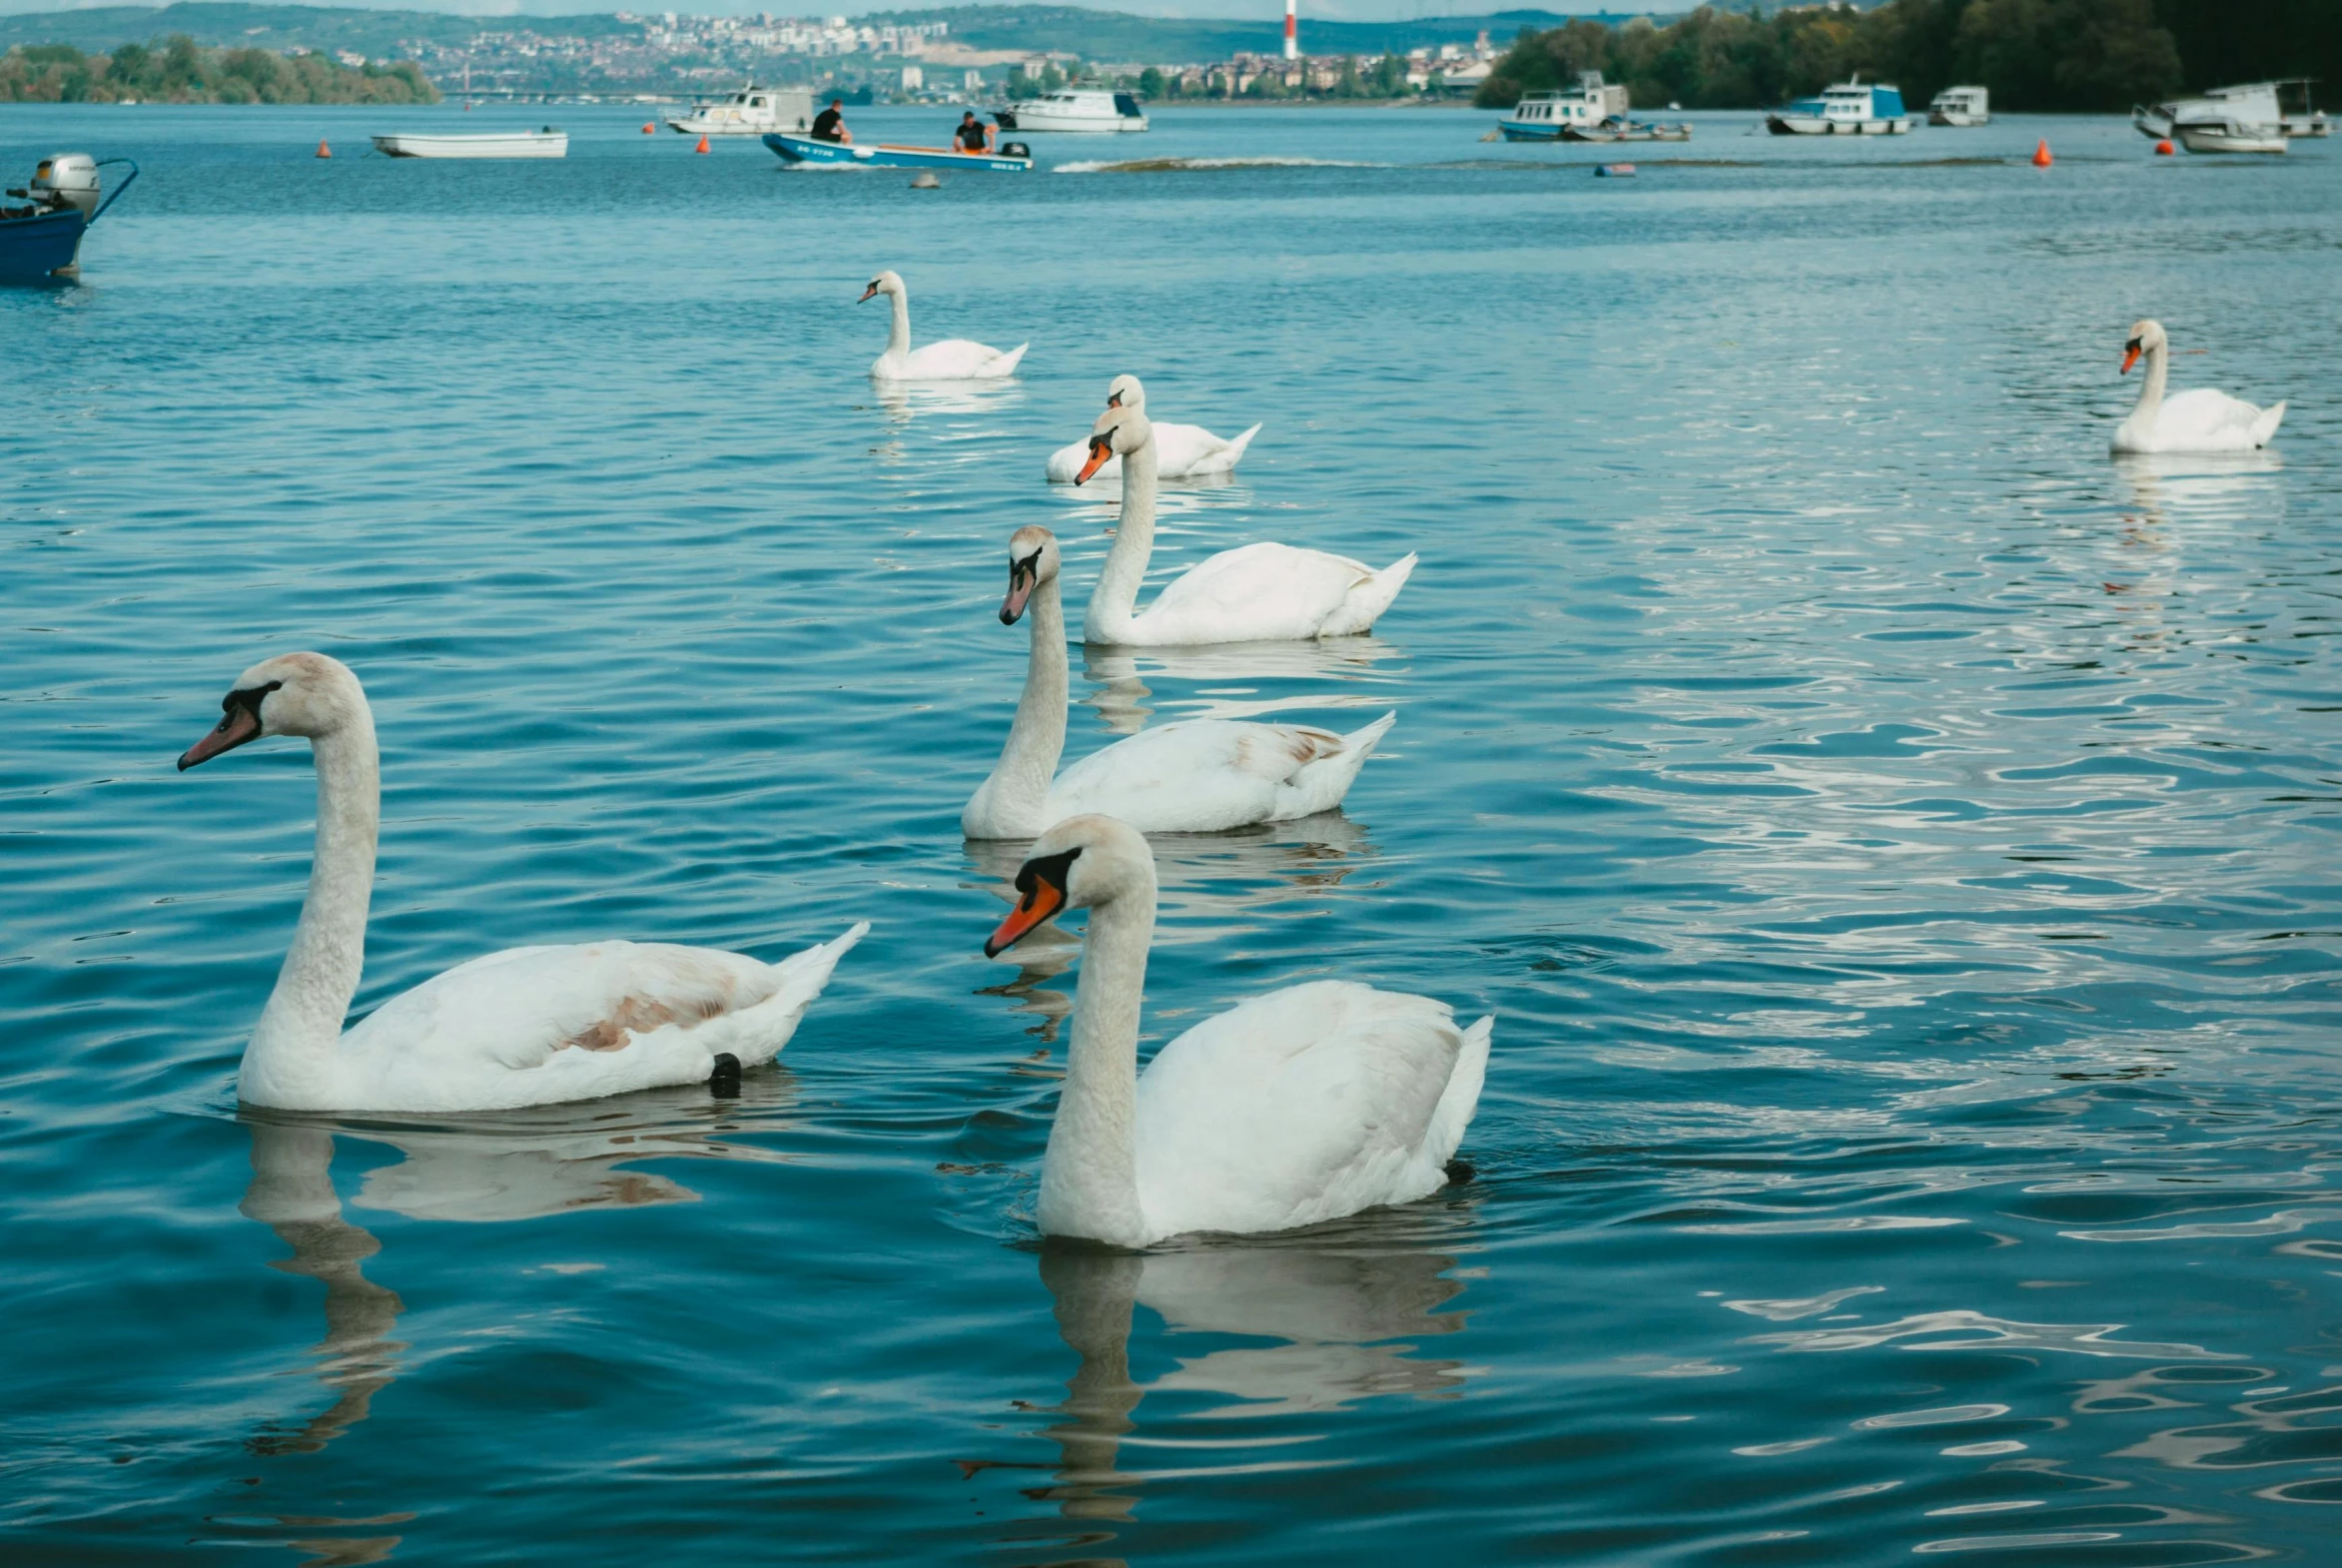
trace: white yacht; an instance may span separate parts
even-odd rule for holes
[[[2209,89],[2199,97],[2172,100],[2146,108],[2133,107],[2132,124],[2151,139],[2177,138],[2192,153],[2284,153],[2287,149],[2285,118],[2279,107],[2277,82],[2262,82]]]
[[[751,83],[716,103],[695,104],[688,115],[667,119],[669,127],[680,134],[710,136],[757,136],[774,132],[802,134],[809,130],[814,113],[810,88],[764,88]]]
[[[1606,85],[1599,71],[1580,72],[1577,89],[1526,94],[1497,128],[1506,141],[1543,141],[1563,139],[1566,131],[1587,132],[1613,119],[1624,122],[1630,110],[1629,90],[1623,85]]]
[[[1012,103],[994,113],[995,121],[1003,131],[1081,133],[1145,132],[1150,128],[1148,119],[1135,94],[1100,90],[1066,90]]]
[[[1930,105],[1929,120],[1932,125],[1964,128],[1980,127],[1989,124],[1988,90],[1980,86],[1956,86],[1946,88],[1935,96]]]
[[[1860,85],[1859,75],[1848,83],[1830,86],[1821,97],[1801,99],[1767,116],[1768,128],[1776,135],[1906,135],[1914,128],[1898,87]]]

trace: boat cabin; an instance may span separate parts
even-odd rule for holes
[[[1557,133],[1562,126],[1591,127],[1613,117],[1624,118],[1629,110],[1629,90],[1623,85],[1605,84],[1600,71],[1581,72],[1576,90],[1540,92],[1524,95],[1509,118],[1511,122],[1527,128],[1547,128]]]

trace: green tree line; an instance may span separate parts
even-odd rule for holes
[[[1479,107],[1510,107],[1525,92],[1571,85],[1580,71],[1599,70],[1644,106],[1674,102],[1696,108],[1761,108],[1813,93],[1853,75],[1902,87],[1907,103],[1923,105],[1946,85],[1970,84],[1990,88],[1996,110],[2117,112],[2183,89],[2256,78],[2342,75],[2342,0],[1890,0],[1868,11],[1839,6],[1743,13],[1704,6],[1668,27],[1640,19],[1615,27],[1580,19],[1544,32],[1525,30],[1475,97]]]
[[[316,52],[290,57],[260,48],[208,49],[179,34],[152,46],[125,43],[108,54],[85,54],[71,45],[16,46],[0,57],[0,102],[121,102],[321,104],[357,103],[378,104],[436,103],[440,96],[412,62],[350,68]]]

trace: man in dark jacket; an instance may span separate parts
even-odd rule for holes
[[[853,138],[843,123],[842,99],[833,98],[826,109],[816,116],[810,130],[811,139],[851,145]]]

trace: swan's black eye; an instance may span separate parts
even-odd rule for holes
[[[1014,886],[1028,904],[1035,894],[1037,882],[1045,882],[1062,891],[1066,885],[1071,864],[1082,852],[1080,846],[1059,855],[1030,859],[1019,869]]]
[[[259,717],[259,707],[267,694],[281,689],[283,681],[273,681],[261,687],[232,690],[223,700],[222,705],[224,716],[231,716],[240,708],[250,712],[257,721]]]
[[[2128,351],[2138,351],[2141,347],[2141,340],[2134,338],[2126,342],[2124,347]]]

